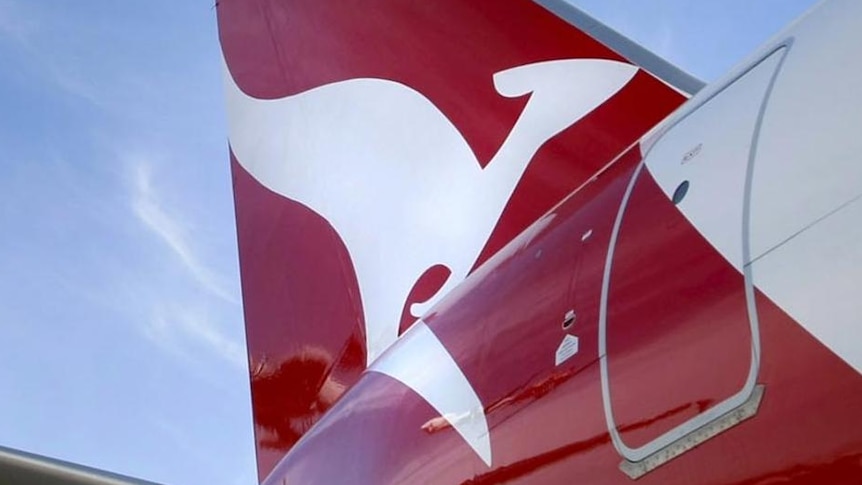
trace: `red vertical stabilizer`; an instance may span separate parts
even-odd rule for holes
[[[357,379],[361,372],[438,298],[681,104],[697,82],[564,4],[545,6],[526,0],[327,2],[320,1],[222,0],[217,3],[220,35],[225,61],[239,249],[250,364],[259,477],[263,479],[300,438]]]

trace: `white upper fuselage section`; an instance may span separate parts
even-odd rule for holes
[[[857,370],[862,370],[862,341],[858,338],[862,301],[857,292],[862,286],[862,140],[862,65],[856,60],[862,49],[862,33],[857,26],[862,15],[862,3],[849,0],[837,0],[822,4],[778,36],[725,77],[699,93],[648,137],[644,146],[647,168],[670,198],[683,179],[691,183],[690,193],[678,207],[692,223],[738,270],[749,269],[756,287]]]

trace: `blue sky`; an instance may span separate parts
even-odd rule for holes
[[[0,0],[0,169],[0,444],[165,483],[256,484],[220,67],[213,1]],[[706,1],[662,0],[587,0],[574,3],[702,79],[712,80],[810,5],[814,0]]]

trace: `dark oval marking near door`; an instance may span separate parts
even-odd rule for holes
[[[684,199],[687,194],[690,184],[687,180],[681,183],[676,189],[672,197],[672,200],[675,205],[677,205]]]

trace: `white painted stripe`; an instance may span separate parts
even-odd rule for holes
[[[420,319],[408,332],[403,335],[396,346],[376,360],[369,370],[390,376],[410,388],[428,402],[443,418],[447,420],[486,464],[491,467],[492,456],[488,426],[482,403],[471,385],[453,358],[429,327]]]

